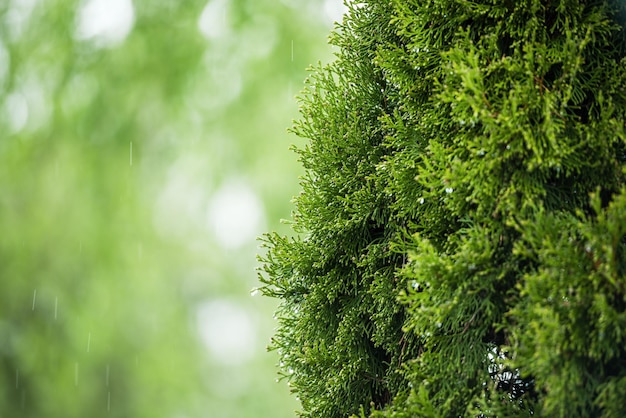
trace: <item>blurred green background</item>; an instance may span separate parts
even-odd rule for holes
[[[275,383],[277,355],[264,351],[275,325],[272,318],[275,302],[249,293],[257,284],[257,236],[267,230],[290,231],[279,220],[290,216],[292,196],[298,192],[299,162],[288,146],[298,140],[285,131],[297,114],[296,96],[312,62],[331,60],[332,49],[325,43],[333,21],[341,18],[341,0],[213,0],[209,1],[139,0],[0,0],[0,417],[53,417],[292,417],[298,405],[284,382]]]

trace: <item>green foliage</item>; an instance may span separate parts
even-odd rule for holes
[[[624,183],[626,103],[626,5],[620,1],[551,1],[375,0],[353,5],[330,39],[340,50],[334,63],[314,68],[301,98],[302,115],[293,132],[310,141],[298,150],[305,172],[292,226],[301,236],[292,240],[269,234],[262,278],[265,294],[282,299],[273,346],[281,355],[284,374],[303,403],[302,416],[321,417],[369,416],[409,417],[506,416],[615,417],[624,415],[623,397],[626,392],[626,333],[626,190]]]

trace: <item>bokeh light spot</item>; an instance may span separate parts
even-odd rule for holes
[[[228,11],[228,7],[227,0],[210,0],[203,10],[198,21],[198,27],[201,33],[208,39],[214,39],[219,38],[228,33],[228,28],[226,20],[226,15]]]
[[[218,362],[225,365],[236,365],[246,361],[253,357],[257,348],[255,329],[252,318],[248,312],[238,304],[224,299],[202,303],[197,310],[197,325],[199,334],[204,344]]]
[[[229,182],[220,188],[210,201],[208,211],[208,224],[219,244],[228,249],[238,248],[249,242],[253,242],[261,230],[264,216],[261,201],[253,190],[243,182]]]
[[[123,42],[130,32],[134,24],[135,16],[133,4],[131,0],[88,0],[82,7],[80,11],[76,35],[78,39],[87,40],[94,40],[100,46],[113,46]]]

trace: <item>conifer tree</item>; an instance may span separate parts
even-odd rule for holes
[[[301,117],[292,130],[308,142],[297,150],[305,170],[293,217],[294,238],[268,234],[261,276],[264,293],[282,301],[276,316],[280,323],[271,345],[281,356],[281,370],[302,402],[302,417],[524,417],[626,417],[626,98],[626,2],[619,0],[371,0],[352,4],[330,39],[340,49],[334,62],[313,69],[301,98]]]

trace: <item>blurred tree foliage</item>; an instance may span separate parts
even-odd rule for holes
[[[261,354],[244,363],[226,366],[207,356],[196,332],[195,308],[205,299],[228,297],[253,310],[272,308],[265,303],[247,299],[254,280],[253,241],[237,249],[223,249],[207,229],[199,229],[180,207],[187,208],[196,196],[202,212],[221,183],[232,177],[244,178],[259,195],[271,219],[285,218],[296,184],[283,172],[299,172],[286,150],[284,127],[296,112],[289,85],[298,86],[312,57],[328,56],[322,44],[328,27],[320,12],[314,20],[300,9],[321,10],[321,3],[253,1],[134,1],[15,0],[0,2],[0,355],[0,417],[207,417],[290,416],[295,404],[270,383],[273,359],[263,355],[263,341],[256,347]],[[188,183],[175,183],[178,199],[161,204],[164,189],[175,176],[194,180],[191,189]],[[259,336],[269,334],[270,320],[255,323]],[[107,17],[116,31],[97,30]]]
[[[341,49],[336,62],[314,69],[302,98],[302,116],[293,131],[309,141],[297,149],[306,170],[293,219],[297,238],[268,234],[263,280],[265,294],[282,300],[274,345],[283,360],[281,370],[302,400],[304,417],[530,417],[620,417],[626,415],[626,153],[626,4],[622,1],[374,0],[354,3],[330,40]]]

